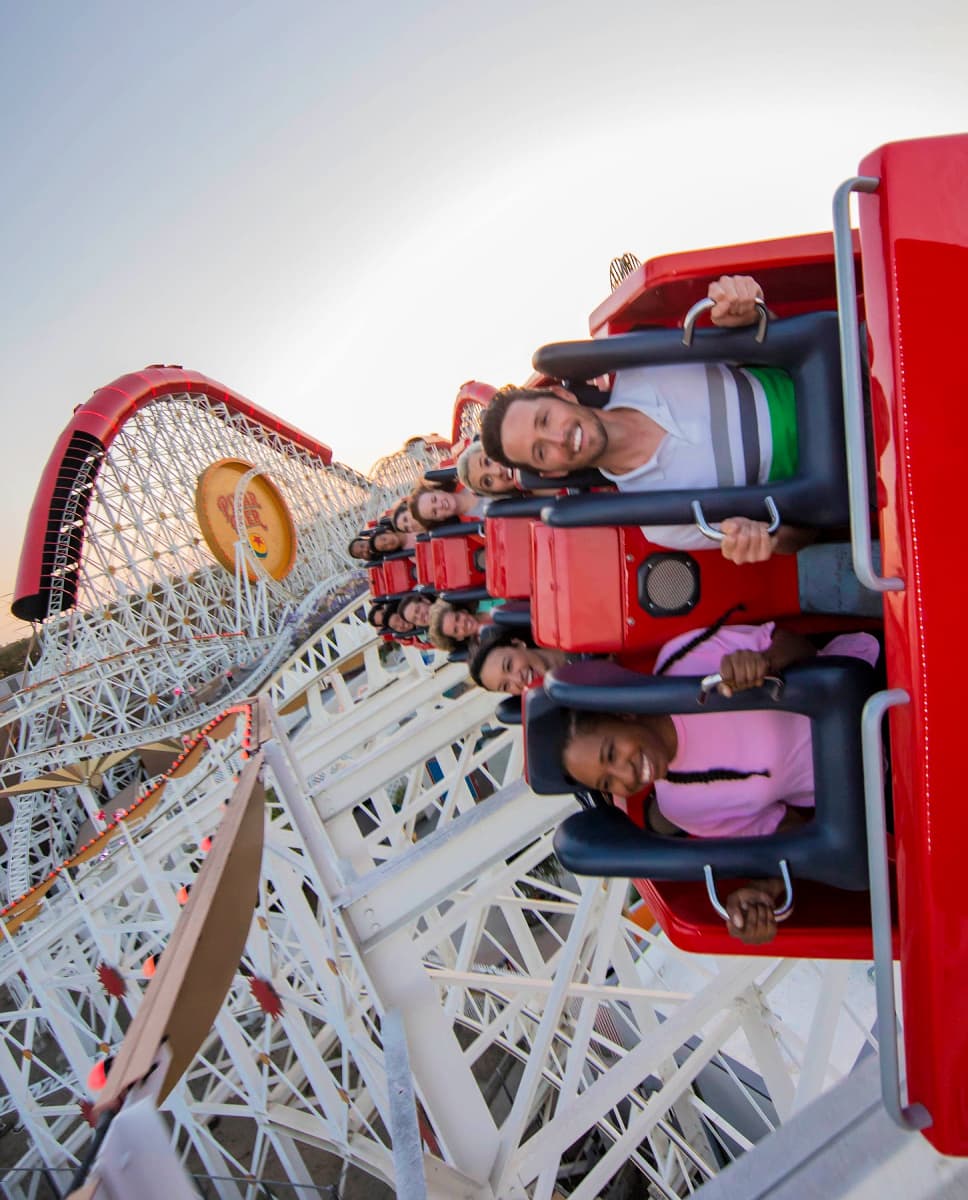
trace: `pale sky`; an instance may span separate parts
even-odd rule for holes
[[[4,184],[0,215],[0,339],[5,432],[0,490],[5,535],[0,546],[0,595],[7,610],[29,506],[52,444],[77,404],[115,377],[153,362],[178,362],[206,373],[332,445],[338,459],[363,469],[416,432],[448,429],[453,395],[468,377],[499,384],[527,376],[532,350],[545,341],[586,334],[588,313],[607,295],[609,258],[628,249],[644,258],[675,251],[829,228],[832,191],[867,152],[885,141],[968,129],[968,9],[963,0],[838,0],[663,3],[500,0],[373,0],[358,6],[332,0],[169,0],[155,6],[133,0],[0,0],[0,147]],[[28,633],[26,624],[4,620],[0,640]]]

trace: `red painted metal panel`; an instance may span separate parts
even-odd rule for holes
[[[434,568],[432,544],[429,539],[425,541],[418,541],[415,548],[415,555],[416,577],[418,583],[433,588],[434,586]]]
[[[381,564],[382,586],[378,592],[374,585],[375,581],[371,579],[371,590],[376,594],[390,594],[411,591],[415,580],[412,557],[405,559],[394,559]]]
[[[526,599],[530,598],[531,530],[534,520],[527,518],[493,518],[486,521],[487,558],[486,563],[486,588],[492,596],[510,599]]]
[[[475,554],[484,547],[484,540],[475,534],[466,536],[442,539],[432,539],[430,543],[433,557],[434,585],[438,592],[484,586],[484,571],[476,565]]]
[[[592,652],[608,652],[622,644],[625,626],[623,591],[624,564],[619,531],[613,528],[556,529],[536,523],[532,530],[532,584],[531,607],[533,632],[539,645]]]
[[[607,336],[645,325],[678,326],[691,305],[706,295],[708,284],[723,274],[752,274],[761,284],[771,309],[780,316],[790,316],[800,312],[836,308],[832,234],[826,232],[657,257],[644,263],[592,312],[588,322],[592,336]]]
[[[859,173],[880,178],[878,192],[860,199],[861,244],[864,256],[884,571],[904,578],[906,591],[888,593],[885,603],[889,684],[907,689],[912,703],[891,713],[891,729],[906,1051],[910,1100],[925,1104],[934,1121],[925,1134],[938,1150],[951,1154],[968,1155],[968,1029],[958,1015],[968,991],[968,898],[964,886],[964,856],[968,823],[963,797],[963,718],[954,638],[963,625],[963,601],[958,587],[953,525],[968,445],[964,424],[968,403],[968,385],[957,348],[946,345],[948,331],[961,314],[968,263],[968,135],[887,145],[864,160]]]
[[[796,881],[794,912],[782,925],[774,942],[759,946],[747,946],[730,935],[725,924],[712,909],[703,882],[660,882],[637,880],[633,884],[672,942],[682,949],[696,953],[820,959],[870,959],[873,954],[868,893],[848,892],[807,881]],[[719,881],[719,898],[724,899],[733,888],[747,882],[723,880]]]
[[[134,411],[160,396],[177,391],[191,391],[201,393],[216,401],[223,401],[229,409],[251,419],[254,424],[277,433],[305,449],[328,465],[332,459],[332,450],[328,446],[256,405],[239,394],[198,372],[177,367],[151,366],[140,372],[131,373],[96,391],[88,401],[75,410],[74,425],[96,435],[105,446],[109,445],[121,425]]]
[[[748,623],[799,615],[798,577],[795,557],[779,555],[763,563],[738,566],[724,559],[716,548],[692,555],[700,570],[699,595],[694,608],[682,615],[652,615],[639,604],[639,566],[653,554],[666,552],[648,541],[638,527],[611,527],[558,529],[536,524],[532,531],[534,572],[531,590],[532,623],[538,643],[574,652],[605,653],[654,653],[661,645],[682,633],[708,625],[739,603],[745,607],[731,619]]]
[[[368,567],[369,586],[371,594],[375,596],[387,594],[385,570],[382,562]]]

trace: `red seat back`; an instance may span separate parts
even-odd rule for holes
[[[592,527],[565,529],[536,524],[532,532],[531,610],[533,631],[538,644],[576,652],[608,653],[653,651],[680,633],[710,624],[736,603],[745,607],[734,619],[752,623],[799,612],[798,578],[795,557],[778,555],[764,563],[738,566],[725,560],[717,549],[691,554],[669,551],[648,542],[638,527]]]
[[[412,590],[414,577],[413,559],[409,557],[377,563],[369,568],[370,586],[371,593],[376,596],[403,593]]]
[[[531,528],[537,522],[530,518],[494,518],[486,520],[486,588],[492,596],[508,599],[530,599],[531,567]]]
[[[430,540],[421,538],[417,543],[415,549],[415,571],[417,583],[432,588],[434,587],[434,569],[432,545]]]
[[[476,534],[466,536],[445,538],[431,540],[433,575],[433,585],[438,592],[480,587],[484,587],[485,573],[475,562],[475,554],[485,547],[484,539]]]

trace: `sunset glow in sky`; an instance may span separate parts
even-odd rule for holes
[[[962,0],[927,0],[916,7],[887,0],[654,4],[646,0],[449,3],[374,0],[359,6],[323,0],[137,3],[0,0],[0,139],[5,185],[0,217],[0,335],[5,422],[0,589],[7,610],[29,505],[51,446],[76,405],[113,378],[151,362],[176,362],[200,370],[332,445],[337,458],[363,470],[414,432],[447,428],[453,395],[462,381],[474,377],[498,384],[526,377],[537,344],[587,333],[587,314],[607,294],[609,258],[628,249],[640,256],[828,228],[832,190],[880,142],[968,128],[967,9]],[[0,626],[3,641],[29,632],[11,619]]]

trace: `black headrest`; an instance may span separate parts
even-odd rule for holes
[[[424,478],[427,482],[440,483],[446,483],[457,479],[457,474],[456,465],[451,467],[434,468],[424,472]]]
[[[517,696],[508,696],[499,703],[495,711],[496,718],[505,725],[521,725],[523,719],[521,697]]]
[[[565,775],[561,763],[567,734],[568,712],[557,704],[539,685],[527,690],[521,698],[525,729],[525,774],[529,785],[535,793],[556,795],[575,791],[577,785]]]
[[[538,517],[542,508],[547,502],[547,497],[515,496],[492,500],[487,509],[486,516],[487,520],[505,517],[511,518]]]
[[[503,605],[494,609],[492,615],[494,624],[504,629],[511,629],[522,632],[531,637],[531,620],[530,603],[526,601],[508,601]]]
[[[430,531],[431,540],[449,539],[470,536],[481,536],[484,531],[484,522],[474,522],[464,521],[456,518]]]
[[[548,478],[526,468],[518,468],[522,486],[529,491],[547,490],[557,488],[584,490],[602,487],[614,488],[614,484],[597,470],[593,468],[572,472],[562,476]],[[551,503],[552,497],[543,497],[543,504]]]
[[[610,400],[611,389],[601,389],[583,382],[566,378],[563,382],[565,387],[575,395],[581,405],[592,408],[604,408]]]
[[[585,809],[612,805],[605,793],[578,785],[566,775],[561,766],[561,760],[567,733],[568,712],[554,704],[539,685],[527,690],[522,697],[509,697],[498,709],[515,702],[519,724],[523,715],[525,723],[525,774],[530,787],[538,794],[560,794],[573,793]]]
[[[452,604],[475,604],[492,598],[485,587],[469,587],[468,588],[440,591],[440,597]]]

